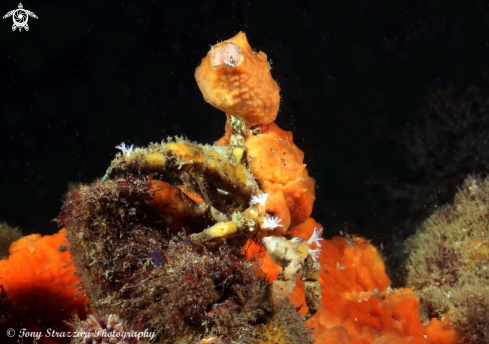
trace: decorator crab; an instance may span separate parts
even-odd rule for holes
[[[304,285],[307,305],[309,309],[306,319],[318,312],[321,296],[319,278],[319,265],[316,261],[320,248],[312,249],[312,245],[320,246],[322,229],[316,230],[311,238],[290,238],[286,231],[303,222],[310,216],[314,199],[314,179],[309,177],[303,161],[303,153],[293,142],[291,133],[282,130],[274,123],[280,103],[279,88],[271,75],[267,57],[263,52],[253,52],[243,32],[212,47],[195,72],[195,77],[206,101],[227,114],[226,135],[211,146],[194,143],[181,138],[169,139],[161,143],[152,143],[146,148],[126,147],[124,143],[117,147],[122,151],[111,164],[103,180],[118,172],[149,173],[153,171],[164,171],[184,182],[184,188],[178,188],[166,183],[160,183],[158,196],[162,204],[169,205],[159,210],[168,225],[176,223],[182,224],[200,217],[211,218],[214,224],[199,233],[192,234],[190,238],[194,243],[202,245],[216,245],[225,240],[235,245],[242,245],[248,240],[260,241],[274,262],[284,268],[278,277],[272,284],[270,302],[273,307],[279,307],[295,287],[298,275]],[[191,200],[196,193],[201,202]]]

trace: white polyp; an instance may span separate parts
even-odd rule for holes
[[[322,236],[323,228],[321,228],[318,230],[317,231],[315,226],[314,231],[311,237],[308,241],[309,246],[310,246],[314,243],[319,247],[321,247],[320,240],[323,240]]]
[[[319,248],[315,249],[309,249],[308,253],[310,254],[314,261],[317,261],[317,259],[320,255],[321,253],[321,249]]]
[[[114,148],[116,148],[121,150],[124,157],[129,157],[132,151],[133,151],[134,145],[129,146],[131,147],[126,147],[125,143],[124,142],[119,145]]]
[[[274,229],[278,227],[282,227],[284,226],[279,223],[282,221],[280,218],[276,217],[268,217],[264,219],[263,224],[263,228]]]
[[[259,204],[264,206],[269,195],[268,193],[264,193],[262,194],[257,196],[253,196],[251,200],[251,203],[255,204]]]

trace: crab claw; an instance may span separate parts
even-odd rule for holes
[[[278,279],[273,282],[271,290],[270,301],[273,308],[277,309],[292,292],[296,285],[296,278],[301,270],[300,277],[305,289],[306,299],[306,303],[309,308],[309,311],[305,318],[306,320],[313,316],[320,308],[321,293],[319,279],[319,265],[309,253],[310,247],[309,243],[303,239],[299,240],[289,241],[277,236],[263,238],[262,242],[271,258],[273,262],[283,267],[283,271],[279,274]]]

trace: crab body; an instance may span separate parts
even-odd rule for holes
[[[159,194],[158,204],[171,205],[157,208],[166,224],[185,225],[185,222],[205,217],[213,222],[208,227],[190,236],[192,242],[202,245],[217,245],[224,240],[239,246],[249,240],[260,241],[274,262],[284,268],[282,272],[271,285],[270,304],[277,309],[293,290],[298,276],[304,284],[309,311],[306,319],[318,311],[321,297],[319,279],[319,266],[316,260],[320,248],[311,249],[313,244],[320,246],[321,230],[315,232],[309,240],[287,236],[288,229],[302,222],[310,216],[314,199],[314,179],[309,177],[303,163],[303,153],[294,145],[291,134],[280,129],[273,122],[278,111],[279,96],[278,87],[270,74],[270,70],[265,53],[253,53],[243,32],[235,37],[213,47],[197,69],[195,76],[206,101],[227,113],[226,135],[212,146],[193,143],[181,138],[171,139],[143,148],[126,147],[124,143],[117,147],[122,151],[111,164],[103,180],[119,172],[148,173],[155,171],[163,171],[181,180],[185,186],[184,190],[169,186],[159,186],[166,191]],[[186,197],[189,192],[197,193],[203,204],[194,204]]]

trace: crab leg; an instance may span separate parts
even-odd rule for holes
[[[321,294],[319,280],[319,265],[310,254],[310,244],[306,241],[302,239],[288,241],[281,237],[264,237],[262,242],[271,258],[273,262],[284,268],[279,275],[277,280],[273,281],[270,298],[270,302],[275,309],[279,308],[283,302],[292,292],[296,285],[296,280],[300,270],[301,280],[304,286],[306,295],[306,303],[309,308],[309,311],[303,320],[306,320],[313,316],[320,308]]]
[[[300,274],[300,278],[304,287],[305,291],[306,304],[308,307],[308,312],[304,318],[304,320],[308,320],[310,318],[320,310],[321,292],[321,287],[319,277],[320,265],[309,255],[305,260]]]
[[[258,186],[251,174],[244,165],[233,162],[213,147],[197,144],[180,139],[176,142],[152,144],[146,149],[140,148],[133,150],[124,148],[123,155],[118,155],[111,165],[106,175],[110,175],[113,171],[118,170],[122,171],[161,170],[168,172],[182,179],[189,176],[202,185],[202,179],[212,184],[216,188],[223,190],[248,202],[251,198],[252,194],[258,190]],[[216,192],[203,193],[203,197],[217,205],[221,202]],[[205,189],[211,190],[207,186]]]
[[[272,305],[276,310],[283,302],[292,292],[296,285],[296,279],[304,261],[308,254],[309,247],[300,243],[292,242],[280,237],[273,236],[262,238],[262,243],[265,247],[273,262],[278,265],[284,268],[280,274],[278,280],[273,281],[270,299]]]
[[[221,221],[206,229],[202,232],[191,236],[193,240],[201,242],[207,242],[217,240],[222,240],[231,238],[244,231],[246,231],[247,236],[256,234],[258,239],[260,239],[267,235],[269,230],[282,226],[279,219],[268,216],[264,206],[251,206],[241,213],[237,210],[231,215],[232,221]]]

